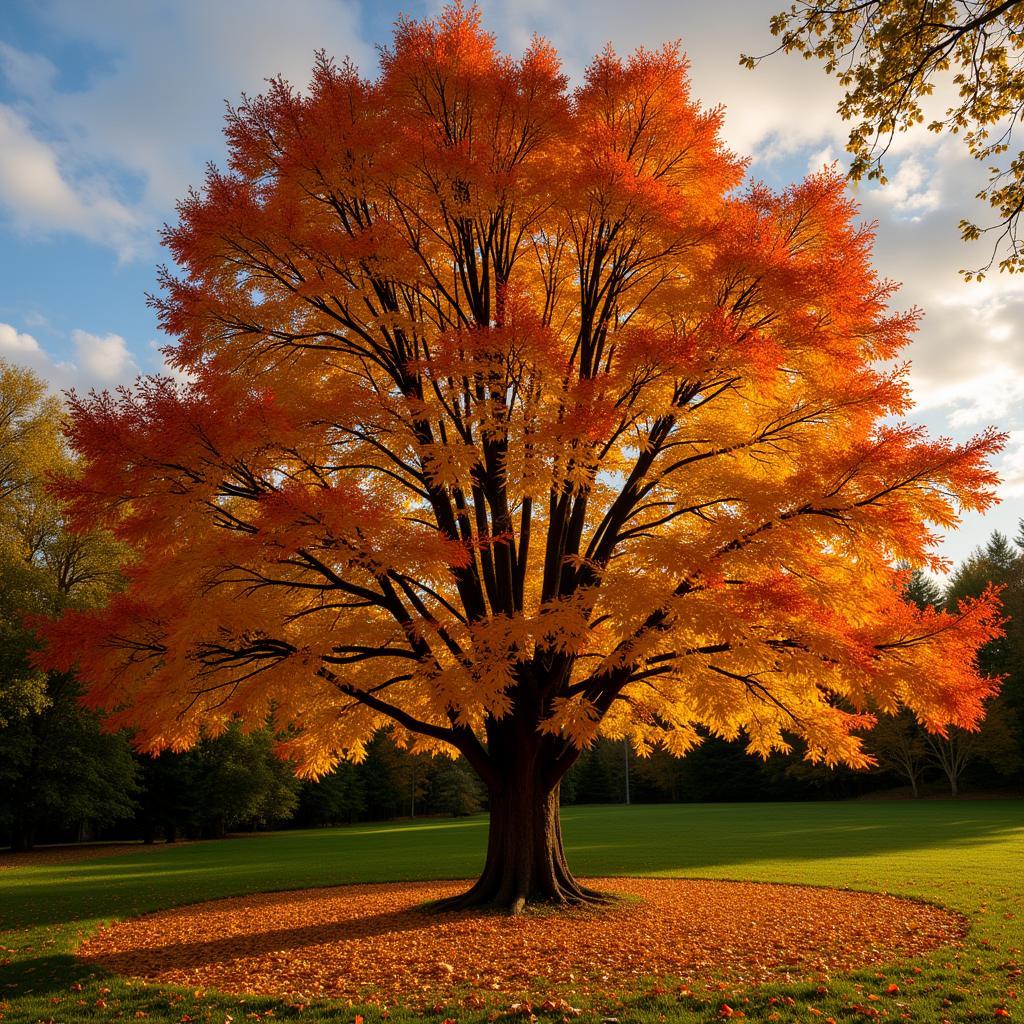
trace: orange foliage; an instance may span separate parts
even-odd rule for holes
[[[871,236],[836,176],[822,172],[778,195],[758,184],[741,191],[744,164],[720,144],[720,110],[702,110],[690,96],[684,56],[672,46],[623,58],[605,49],[571,92],[552,48],[537,40],[519,60],[499,53],[475,11],[452,6],[434,21],[400,21],[376,81],[320,55],[306,95],[279,80],[228,114],[229,165],[183,201],[164,240],[182,275],[164,271],[157,311],[174,342],[166,352],[193,383],[145,379],[133,391],[73,398],[70,434],[82,471],[59,487],[80,527],[109,526],[136,548],[125,588],[104,610],[73,613],[49,628],[49,665],[78,666],[89,696],[146,749],[180,748],[240,717],[253,728],[272,718],[288,755],[310,776],[362,754],[364,740],[385,723],[416,748],[463,752],[492,786],[501,773],[494,741],[508,722],[541,745],[553,783],[597,731],[683,754],[707,732],[745,739],[759,755],[802,743],[811,759],[865,765],[859,734],[877,711],[910,707],[930,730],[976,726],[996,683],[978,674],[974,654],[999,628],[991,593],[949,615],[902,602],[900,565],[937,567],[936,531],[995,500],[988,460],[1003,438],[991,430],[960,446],[899,421],[909,407],[905,368],[892,368],[918,317],[889,310],[894,288],[870,267]]]
[[[459,882],[395,883],[248,895],[167,910],[112,924],[85,942],[77,954],[89,964],[163,983],[241,993],[262,993],[311,999],[328,996],[426,1008],[458,998],[467,1009],[528,1007],[551,1011],[572,1006],[566,1000],[605,1002],[654,985],[663,993],[672,978],[705,993],[798,977],[807,978],[886,964],[962,941],[969,923],[961,916],[937,906],[887,895],[800,886],[663,878],[608,878],[588,881],[630,900],[598,912],[526,915],[513,919],[491,913],[467,912],[439,919],[424,914],[422,903],[459,891]],[[684,998],[692,993],[681,985],[676,992]]]

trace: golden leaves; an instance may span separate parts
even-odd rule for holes
[[[974,653],[995,627],[993,597],[934,623],[901,606],[896,562],[937,565],[934,531],[994,500],[990,458],[1003,439],[992,430],[959,447],[889,421],[909,405],[905,372],[875,365],[898,355],[917,319],[887,309],[894,289],[871,268],[871,237],[837,175],[818,174],[778,194],[760,185],[736,192],[743,166],[719,141],[720,114],[694,103],[678,48],[596,57],[581,88],[570,95],[553,50],[538,41],[518,61],[498,52],[477,11],[451,6],[433,20],[401,22],[375,82],[321,56],[307,96],[278,80],[229,115],[230,166],[187,197],[165,239],[184,277],[165,277],[160,319],[177,340],[170,355],[195,383],[145,380],[133,391],[73,401],[70,437],[84,470],[60,488],[79,524],[109,523],[137,548],[126,591],[95,616],[72,616],[50,630],[52,665],[78,662],[95,704],[112,708],[147,748],[184,745],[235,715],[252,724],[272,711],[286,751],[311,775],[360,752],[368,734],[394,720],[403,739],[437,750],[483,748],[488,728],[521,710],[536,729],[586,744],[597,729],[683,754],[706,733],[739,737],[760,756],[802,740],[810,758],[864,764],[857,734],[869,725],[868,708],[908,706],[930,727],[975,722],[992,687],[974,669]]]

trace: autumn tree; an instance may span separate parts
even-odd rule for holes
[[[998,259],[999,270],[1024,271],[1024,240],[1020,236],[1021,215],[1024,211],[1024,154],[1013,134],[1024,114],[1024,2],[1017,0],[799,0],[771,18],[771,31],[781,40],[778,49],[817,59],[845,90],[838,113],[852,124],[847,148],[853,157],[849,175],[886,182],[884,160],[895,135],[925,122],[931,132],[961,134],[970,156],[987,164],[988,180],[977,195],[988,202],[995,214],[996,223],[983,227],[966,218],[959,225],[964,241],[996,233],[988,263],[965,276],[981,278]],[[945,111],[929,110],[929,99],[945,79],[952,87]],[[752,68],[764,57],[744,56],[740,61]]]
[[[473,11],[451,6],[437,20],[400,21],[374,81],[321,55],[305,95],[278,79],[228,114],[229,165],[185,199],[164,238],[181,276],[165,270],[155,306],[173,342],[167,356],[192,382],[147,378],[131,390],[74,398],[69,436],[84,470],[60,488],[77,523],[108,525],[137,550],[125,589],[101,611],[68,615],[49,631],[51,665],[79,665],[92,701],[151,750],[185,747],[234,720],[260,728],[271,714],[285,753],[312,776],[364,754],[364,742],[382,725],[415,751],[461,752],[489,791],[490,835],[482,877],[455,905],[596,899],[573,878],[562,851],[558,783],[595,734],[684,755],[704,734],[744,738],[754,755],[797,746],[814,762],[864,764],[865,707],[910,708],[929,730],[975,726],[993,685],[974,668],[974,653],[996,628],[986,595],[952,612],[922,611],[901,599],[894,564],[933,564],[934,530],[992,502],[994,432],[958,446],[896,421],[910,404],[904,370],[891,368],[916,319],[887,308],[894,289],[870,268],[871,237],[835,176],[816,175],[778,195],[758,184],[739,192],[745,166],[719,142],[720,111],[703,109],[689,96],[685,60],[674,46],[621,58],[607,48],[571,92],[550,46],[535,40],[520,59],[501,54]]]
[[[920,796],[919,784],[928,764],[928,748],[925,734],[911,711],[904,709],[894,716],[882,716],[871,731],[869,747],[881,770],[894,772],[908,780],[914,799]],[[943,590],[934,579],[918,567],[910,571],[903,590],[904,599],[923,609],[941,607],[944,602]],[[983,586],[976,596],[985,591]]]
[[[81,686],[72,672],[40,670],[31,660],[38,643],[29,617],[98,604],[117,579],[118,548],[103,530],[70,534],[46,486],[49,472],[72,468],[60,434],[62,407],[36,374],[0,360],[0,829],[8,832],[15,849],[31,847],[39,826],[96,827],[131,814],[137,777],[129,746],[123,736],[102,733],[97,715],[80,705]]]

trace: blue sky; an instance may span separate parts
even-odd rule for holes
[[[174,217],[174,201],[202,177],[204,163],[225,157],[220,128],[224,102],[260,89],[264,78],[278,73],[304,87],[315,48],[352,57],[366,73],[376,66],[375,43],[386,42],[397,14],[432,14],[435,4],[320,0],[90,0],[29,0],[5,4],[0,30],[0,358],[33,365],[57,388],[113,387],[162,368],[161,338],[144,294],[155,289],[159,226]],[[955,225],[970,209],[981,179],[956,142],[922,133],[898,140],[889,160],[890,184],[856,191],[866,218],[878,220],[877,264],[884,274],[904,283],[898,304],[924,308],[926,320],[909,353],[919,420],[936,433],[963,439],[991,422],[1011,433],[1001,463],[1003,503],[983,520],[972,516],[942,550],[959,559],[997,527],[1013,534],[1024,505],[1024,280],[992,278],[981,285],[963,284],[956,271],[985,257],[959,243]],[[814,64],[779,55],[752,73],[738,67],[738,54],[772,49],[768,20],[782,0],[727,0],[715,6],[666,0],[483,0],[485,22],[505,48],[518,53],[537,31],[560,48],[569,75],[577,78],[591,56],[609,40],[621,52],[680,38],[691,60],[695,93],[706,105],[726,104],[726,138],[737,151],[752,156],[751,174],[778,187],[841,155],[847,130],[834,114],[838,92]]]

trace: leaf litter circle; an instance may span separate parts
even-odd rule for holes
[[[635,988],[653,978],[672,978],[673,982],[751,984],[880,965],[960,942],[968,929],[966,918],[939,907],[890,895],[803,886],[666,878],[603,878],[586,880],[587,885],[625,898],[600,910],[534,911],[515,917],[484,911],[430,914],[422,904],[464,891],[465,881],[365,884],[243,896],[170,909],[108,925],[84,943],[77,955],[89,963],[146,980],[245,994],[268,994],[308,999],[326,997],[422,1007],[459,998],[471,1006],[509,998],[599,998]]]

